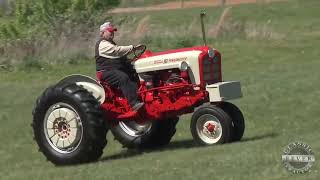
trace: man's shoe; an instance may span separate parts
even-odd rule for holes
[[[132,111],[136,111],[135,112],[139,110],[144,104],[143,102],[139,102],[141,103],[137,103],[132,107]]]

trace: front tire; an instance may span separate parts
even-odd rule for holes
[[[143,124],[140,124],[134,121],[120,121],[116,124],[111,126],[111,130],[116,140],[117,140],[125,147],[131,149],[147,149],[165,146],[169,144],[176,131],[176,125],[179,119],[178,117],[163,120],[151,121],[147,121]]]
[[[228,102],[225,102],[220,105],[220,107],[231,117],[232,121],[232,141],[240,141],[243,136],[245,129],[245,122],[244,117],[241,111],[238,107],[233,104]]]
[[[65,165],[83,163],[94,161],[100,157],[106,144],[106,135],[107,131],[99,103],[90,93],[83,88],[74,84],[66,84],[61,86],[54,86],[47,88],[43,94],[38,99],[33,112],[33,123],[32,125],[36,142],[37,142],[40,151],[46,156],[48,160],[57,165]]]
[[[232,127],[231,122],[231,118],[220,108],[216,106],[210,105],[208,106],[200,107],[199,109],[195,111],[192,117],[190,128],[193,137],[196,143],[200,145],[212,145],[217,144],[226,143],[231,141],[231,129]]]

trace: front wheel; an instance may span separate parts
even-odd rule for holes
[[[231,127],[232,129],[231,119],[222,109],[216,106],[210,105],[208,106],[200,107],[199,109],[195,111],[192,117],[190,128],[193,137],[196,143],[200,145],[211,145],[230,142],[231,140]]]
[[[241,111],[238,107],[233,104],[228,102],[225,102],[220,105],[220,107],[231,117],[232,121],[232,141],[240,141],[242,138],[244,134],[245,128],[245,122],[244,117]]]

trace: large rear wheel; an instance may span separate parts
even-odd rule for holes
[[[118,140],[124,147],[128,148],[132,148],[143,149],[152,148],[164,146],[168,144],[175,133],[177,128],[175,128],[179,118],[176,117],[168,119],[155,121],[147,121],[143,123],[138,123],[135,121],[120,121],[116,124],[111,126],[111,130],[116,140]]]
[[[38,99],[33,112],[33,125],[32,123],[35,138],[40,150],[47,158],[50,161],[57,165],[61,165],[74,164],[95,161],[102,155],[106,142],[106,135],[107,131],[99,103],[88,91],[74,84],[49,87]]]

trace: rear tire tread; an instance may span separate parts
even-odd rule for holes
[[[98,102],[89,92],[75,84],[64,84],[61,86],[52,86],[47,88],[37,100],[33,113],[33,129],[36,141],[39,147],[39,149],[46,157],[50,161],[57,165],[63,165],[83,163],[97,160],[102,155],[104,147],[107,143],[106,136],[107,131],[100,106]],[[67,155],[56,152],[48,143],[45,137],[43,130],[44,117],[49,107],[59,101],[65,101],[72,102],[71,104],[78,112],[81,118],[83,126],[83,136],[82,141],[77,149],[73,152]]]

